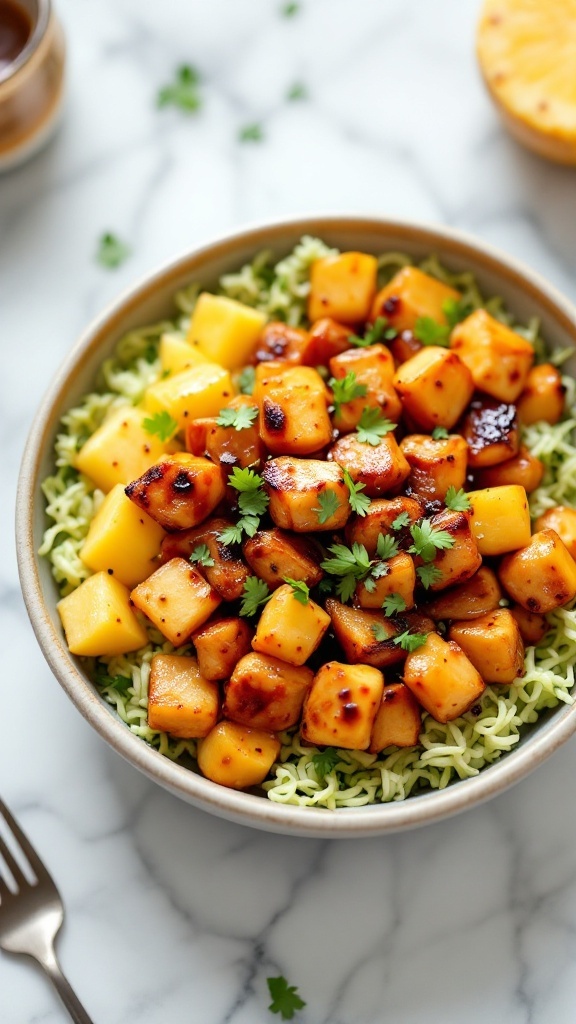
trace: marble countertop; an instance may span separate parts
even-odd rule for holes
[[[504,133],[480,83],[472,43],[479,0],[303,0],[292,17],[283,17],[279,0],[168,0],[158,7],[131,0],[57,0],[69,43],[68,95],[62,129],[47,149],[25,167],[0,178],[0,403],[3,474],[0,580],[4,650],[1,690],[0,790],[50,865],[65,899],[68,916],[59,947],[64,967],[97,1024],[262,1024],[272,1021],[265,978],[283,973],[308,1003],[297,1019],[304,1024],[485,1024],[572,1024],[576,999],[576,828],[571,781],[576,771],[576,743],[569,744],[534,775],[490,804],[434,828],[357,843],[282,838],[226,823],[185,805],[151,784],[106,747],[76,712],[42,661],[20,597],[12,537],[13,504],[20,453],[35,407],[56,367],[85,323],[124,287],[161,262],[207,238],[248,221],[298,213],[341,211],[436,221],[467,229],[524,259],[573,297],[576,290],[576,171],[554,167],[519,149]],[[68,1019],[42,976],[27,963],[0,954],[0,1021],[4,1024],[58,1024]],[[203,108],[192,117],[154,105],[157,91],[184,62],[201,71]],[[128,242],[133,255],[116,271],[100,268],[94,257],[98,237],[111,230]],[[241,143],[238,132],[252,122],[262,126],[262,141]],[[306,86],[307,98],[289,101],[286,94],[296,82]]]

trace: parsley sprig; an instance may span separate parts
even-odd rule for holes
[[[290,986],[284,976],[266,978],[272,1001],[268,1008],[272,1013],[279,1014],[283,1020],[292,1020],[296,1011],[300,1010],[306,1006],[306,1002],[302,1000],[298,993],[297,986]]]
[[[442,426],[438,426],[433,429],[432,434],[432,438],[435,440],[439,440],[448,438],[449,436],[448,430]]]
[[[225,528],[219,536],[220,541],[227,545],[240,543],[244,533],[251,538],[259,528],[260,518],[268,507],[269,499],[262,487],[263,481],[262,477],[249,468],[234,467],[228,479],[228,484],[239,492],[238,506],[241,514],[236,524]]]
[[[262,607],[272,596],[266,583],[257,577],[253,576],[249,576],[245,581],[242,594],[242,601],[240,607],[240,615],[247,617],[251,617],[255,615],[260,607]]]
[[[382,608],[387,616],[390,617],[402,612],[406,610],[406,602],[402,595],[397,592],[394,592],[386,597],[382,605]]]
[[[170,440],[178,430],[178,422],[170,416],[166,410],[155,414],[151,417],[145,418],[142,423],[144,430],[151,435],[157,435],[163,443]]]
[[[390,569],[386,561],[398,553],[398,547],[394,539],[388,536],[380,535],[377,543],[376,558],[371,559],[364,545],[354,542],[351,547],[341,544],[334,544],[327,549],[333,557],[325,559],[321,564],[321,568],[330,575],[337,577],[336,592],[342,601],[346,602],[352,597],[358,582],[363,582],[366,589],[370,592],[374,591],[377,579],[388,574]]]
[[[434,561],[438,550],[444,550],[454,547],[455,540],[448,531],[434,529],[430,519],[424,519],[410,527],[410,532],[413,542],[408,551],[420,556],[425,563]]]
[[[358,383],[355,371],[349,371],[344,378],[338,379],[333,377],[329,379],[328,386],[332,389],[335,415],[340,415],[342,405],[350,402],[359,397],[364,397],[367,393],[367,384]]]
[[[97,262],[102,266],[108,269],[114,269],[121,265],[131,255],[131,250],[129,246],[111,232],[105,232],[99,239],[96,255]]]
[[[177,68],[173,82],[161,88],[157,95],[157,106],[161,108],[171,105],[188,114],[196,112],[201,107],[201,99],[199,91],[200,79],[198,71],[190,65],[182,65]]]
[[[214,566],[214,559],[211,555],[208,547],[205,543],[196,546],[189,557],[189,561],[194,564],[195,563],[207,567]]]
[[[107,672],[107,666],[101,662],[97,662],[95,668],[96,681],[101,688],[108,689],[113,689],[122,694],[126,694],[128,690],[133,684],[131,675],[129,676],[118,675],[112,676]]]
[[[258,415],[258,408],[253,406],[241,406],[236,409],[228,407],[221,409],[216,421],[219,426],[226,427],[233,427],[237,432],[252,426]]]
[[[386,317],[378,317],[374,322],[374,324],[368,328],[363,336],[354,335],[350,335],[348,340],[351,345],[357,347],[368,347],[382,340],[391,340],[397,336],[397,330],[390,326]]]
[[[367,495],[361,493],[365,488],[365,484],[360,482],[355,483],[347,469],[343,469],[344,480],[349,492],[349,502],[351,507],[354,512],[362,517],[365,516],[370,506],[371,500]]]
[[[255,367],[251,366],[248,366],[243,369],[238,378],[238,386],[242,394],[252,395],[255,387]]]
[[[421,342],[425,346],[430,345],[447,347],[449,343],[450,326],[439,323],[430,316],[417,317],[413,332],[415,338]]]
[[[375,447],[379,444],[384,436],[390,432],[396,429],[397,424],[382,416],[380,410],[374,407],[367,407],[363,411],[357,427],[357,440]]]
[[[310,598],[309,586],[303,581],[299,581],[288,577],[284,577],[284,582],[292,588],[294,599],[303,605],[307,605]]]
[[[333,770],[340,761],[341,757],[336,749],[332,747],[328,747],[311,757],[317,775],[319,779],[325,779]]]
[[[405,527],[409,526],[411,521],[409,513],[407,511],[403,511],[394,519],[391,525],[392,530],[398,531]]]
[[[316,514],[320,525],[324,525],[336,512],[339,507],[339,503],[337,495],[332,490],[327,490],[318,494],[319,506],[312,509]]]
[[[468,317],[473,311],[473,305],[468,301],[462,298],[458,299],[447,298],[442,305],[442,310],[448,323],[450,329],[452,329],[460,322]]]
[[[469,499],[463,489],[461,488],[457,490],[454,486],[450,486],[447,491],[445,497],[445,503],[446,507],[454,511],[467,511],[472,507]]]
[[[393,638],[393,643],[409,653],[417,649],[425,644],[427,639],[427,634],[413,633],[407,630]]]

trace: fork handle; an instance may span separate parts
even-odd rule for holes
[[[95,1024],[83,1007],[67,979],[62,971],[53,946],[37,957],[38,962],[52,982],[71,1018],[77,1024]]]

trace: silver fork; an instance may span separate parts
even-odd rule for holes
[[[93,1024],[61,970],[54,948],[54,940],[62,924],[64,916],[63,904],[55,883],[30,843],[4,804],[0,802],[0,948],[8,952],[28,955],[37,961],[51,980],[75,1024]],[[26,860],[34,876],[34,881],[25,872],[2,835],[1,820],[2,816],[15,847]],[[2,866],[2,858],[8,871]]]

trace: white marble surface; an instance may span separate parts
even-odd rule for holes
[[[262,1024],[270,1020],[266,976],[284,974],[309,1004],[297,1019],[304,1024],[485,1024],[573,1024],[576,999],[576,819],[571,777],[576,774],[576,743],[569,745],[523,784],[491,804],[434,828],[356,844],[285,839],[227,824],[178,802],[138,775],[93,734],[57,686],[40,656],[20,599],[12,537],[13,502],[20,451],[36,404],[56,366],[87,319],[140,274],[200,240],[250,220],[313,211],[361,212],[438,221],[469,229],[526,260],[574,296],[576,172],[549,166],[521,150],[505,135],[480,85],[472,47],[478,0],[305,0],[292,20],[280,17],[278,0],[169,0],[154,6],[135,0],[58,0],[69,43],[70,69],[67,109],[61,132],[50,148],[26,167],[0,179],[0,402],[3,471],[0,579],[3,639],[1,691],[0,791],[42,851],[64,894],[68,918],[60,943],[61,959],[97,1024],[225,1024]],[[4,1024],[55,1024],[68,1019],[42,977],[29,964],[0,954],[0,1021]],[[204,75],[204,107],[196,118],[154,109],[155,92],[180,62],[195,63]],[[121,269],[106,272],[93,261],[96,239],[109,229],[128,240],[134,253]],[[238,128],[257,120],[266,136],[261,143],[238,144]],[[287,103],[284,94],[295,81],[306,83],[309,100]]]

